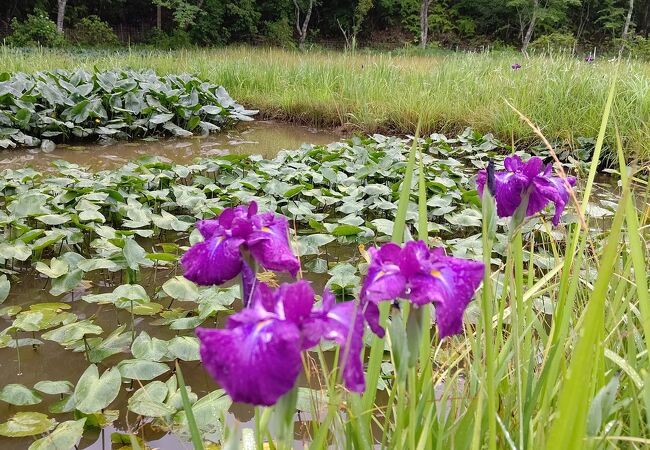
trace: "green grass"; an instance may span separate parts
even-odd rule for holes
[[[342,126],[367,132],[383,131],[412,132],[418,119],[422,119],[422,132],[456,132],[469,125],[483,132],[492,132],[507,142],[527,142],[535,139],[533,133],[506,104],[507,100],[537,123],[548,138],[572,144],[577,137],[596,137],[600,126],[602,112],[616,64],[602,59],[592,64],[565,56],[524,58],[517,53],[416,55],[400,56],[378,53],[346,54],[335,52],[300,53],[275,49],[238,47],[219,49],[201,49],[166,52],[134,50],[130,52],[73,53],[49,50],[21,53],[5,48],[0,53],[2,70],[30,72],[47,69],[83,67],[153,69],[160,73],[192,72],[224,85],[235,99],[251,107],[261,109],[263,115],[321,126]],[[650,157],[650,94],[650,65],[638,62],[624,61],[614,106],[626,152],[646,158]],[[516,72],[509,67],[515,61],[524,67]],[[613,149],[614,141],[608,142],[608,146]]]

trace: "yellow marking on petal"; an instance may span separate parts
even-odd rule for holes
[[[272,230],[268,227],[263,227],[262,226],[261,231],[270,233],[271,231]]]
[[[377,279],[385,275],[385,272],[383,271],[379,271],[376,276],[376,280]]]
[[[272,321],[272,319],[266,319],[259,323],[255,326],[255,331],[258,332]]]
[[[437,278],[441,278],[441,272],[437,270],[433,269],[430,273],[433,277]]]

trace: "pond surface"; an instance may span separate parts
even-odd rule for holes
[[[270,159],[282,149],[297,149],[303,144],[325,144],[342,139],[337,133],[296,125],[266,121],[256,121],[241,124],[223,133],[185,139],[164,139],[151,141],[114,142],[105,144],[59,145],[50,152],[39,149],[16,149],[0,151],[0,170],[30,166],[38,170],[48,170],[54,160],[63,160],[83,166],[95,171],[115,168],[140,157],[155,155],[174,163],[189,163],[200,157],[229,154],[258,154]],[[83,353],[73,353],[54,342],[43,340],[42,344],[34,347],[22,345],[19,350],[7,348],[0,350],[0,372],[3,376],[2,385],[16,382],[30,387],[41,380],[68,380],[75,383],[89,364]],[[32,304],[50,302],[66,302],[80,319],[93,317],[96,323],[109,332],[121,325],[129,326],[131,318],[128,312],[75,300],[86,294],[112,291],[122,280],[102,279],[90,280],[62,298],[49,295],[47,280],[34,270],[22,274],[3,306],[20,306],[26,309]],[[125,416],[127,398],[140,387],[137,383],[132,388],[124,387],[110,409],[120,410],[120,418],[110,426],[94,433],[86,431],[78,448],[102,450],[111,448],[111,432],[126,431],[136,415]],[[188,385],[201,397],[217,388],[214,382],[200,366],[200,362],[187,362],[182,365]],[[145,433],[148,443],[153,448],[168,450],[192,447],[177,436],[146,426]],[[151,325],[149,318],[139,318],[134,322],[137,332],[145,330],[154,336],[164,339],[173,338],[174,332],[165,327]],[[144,272],[140,283],[151,293],[167,279],[175,274],[168,271]],[[233,405],[228,421],[242,423],[243,428],[252,427],[253,409],[245,405]],[[2,402],[0,406],[0,418],[4,421],[18,411],[27,410],[48,413],[46,402],[30,407],[15,407]],[[34,439],[30,438],[17,439],[0,437],[0,448],[27,448]],[[123,358],[116,355],[99,365],[101,372]],[[0,318],[2,329],[11,324],[11,320]],[[324,280],[311,279],[322,288]],[[29,333],[21,333],[20,338],[30,338]]]
[[[303,143],[316,144],[326,144],[342,139],[341,135],[335,132],[281,122],[267,121],[255,121],[239,124],[230,130],[202,137],[151,140],[129,141],[115,141],[102,144],[69,145],[65,144],[57,145],[53,151],[44,151],[40,149],[21,149],[0,150],[0,171],[9,168],[14,169],[27,166],[40,170],[46,170],[52,161],[63,160],[96,170],[113,169],[139,157],[156,155],[168,161],[182,164],[191,162],[198,157],[229,154],[259,154],[266,158],[275,156],[281,149],[298,149]]]

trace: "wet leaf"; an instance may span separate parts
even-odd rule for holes
[[[42,401],[42,397],[35,391],[20,384],[7,384],[0,391],[0,400],[10,404],[18,406],[29,405],[34,405],[39,403]]]
[[[170,340],[168,344],[168,349],[171,355],[176,359],[187,361],[197,361],[200,359],[199,348],[199,342],[198,338],[191,336],[177,336]]]
[[[153,381],[136,391],[128,401],[128,409],[136,414],[149,417],[159,417],[170,416],[177,411],[164,402],[168,395],[168,387],[164,382],[158,381]]]
[[[163,284],[162,289],[166,294],[175,299],[183,301],[196,301],[198,297],[199,293],[197,286],[192,282],[181,276],[177,276],[170,279]]]
[[[68,394],[72,394],[74,386],[68,381],[53,381],[45,380],[37,383],[34,386],[35,389],[45,394],[53,395]]]
[[[159,362],[135,359],[125,360],[118,363],[117,368],[122,376],[127,379],[144,380],[146,381],[151,380],[169,371],[170,370],[169,365]]]
[[[78,381],[73,394],[76,409],[87,414],[98,412],[110,405],[119,393],[121,385],[121,378],[119,370],[114,367],[107,369],[100,377],[98,367],[94,364],[87,368]]]
[[[82,419],[74,421],[66,421],[57,426],[55,430],[47,436],[34,442],[29,448],[28,450],[60,450],[74,448],[80,440],[83,434],[84,426],[86,419]]]
[[[9,294],[11,285],[6,275],[0,275],[0,304],[4,302],[7,298]]]
[[[7,422],[0,424],[0,435],[8,437],[21,437],[32,436],[44,433],[51,430],[55,426],[56,422],[54,419],[50,419],[47,415],[36,412],[18,412],[7,421]]]

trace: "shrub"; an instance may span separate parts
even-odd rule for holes
[[[264,36],[265,40],[268,44],[287,48],[291,48],[295,46],[295,43],[293,37],[293,30],[289,22],[289,18],[285,16],[276,21],[268,22],[265,23],[265,29]]]
[[[32,14],[28,15],[26,21],[20,22],[14,17],[11,22],[12,33],[7,40],[10,45],[20,47],[38,46],[55,47],[61,46],[65,44],[65,39],[62,33],[58,32],[55,24],[44,11],[38,9]]]
[[[169,34],[158,28],[153,28],[148,34],[145,40],[145,43],[154,47],[164,49],[178,49],[192,46],[192,41],[190,36],[185,30],[175,30]]]
[[[119,45],[118,37],[108,23],[102,20],[98,16],[92,15],[87,17],[82,18],[75,26],[72,33],[73,39],[76,43],[87,46],[112,46]]]
[[[622,39],[617,39],[613,41],[613,46],[616,51],[622,46],[623,46],[624,51],[632,57],[646,60],[650,60],[650,39],[644,37],[640,35],[636,35],[622,43]]]
[[[575,37],[571,33],[561,32],[553,32],[553,33],[541,36],[530,44],[531,49],[543,53],[552,53],[560,51],[571,51],[577,42]]]

